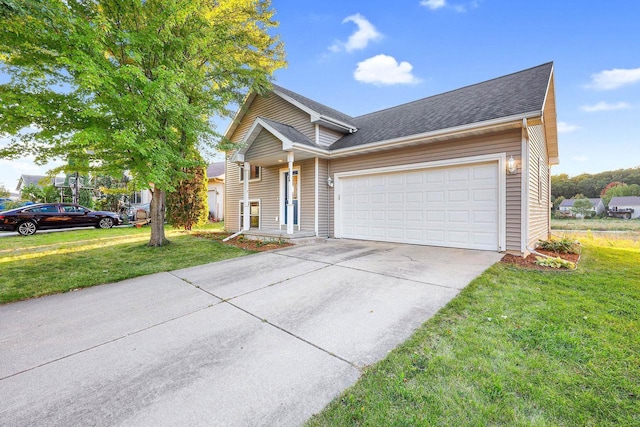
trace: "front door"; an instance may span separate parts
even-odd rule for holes
[[[299,222],[299,216],[298,212],[299,200],[299,171],[294,169],[293,174],[293,178],[292,182],[293,186],[292,196],[293,208],[293,224],[298,226]],[[284,174],[284,187],[283,189],[284,197],[281,199],[284,200],[283,210],[284,214],[283,216],[284,220],[283,224],[287,224],[287,206],[289,202],[288,197],[287,184],[289,176],[289,172],[287,170]]]

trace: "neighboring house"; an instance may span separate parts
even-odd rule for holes
[[[572,209],[576,200],[579,199],[565,199],[560,203],[558,210],[565,215],[568,216],[580,218],[583,218],[584,216],[580,214],[574,214]],[[593,205],[592,211],[594,216],[604,213],[605,209],[604,203],[601,198],[590,198],[588,199]]]
[[[633,212],[630,213],[630,218],[640,218],[640,197],[636,196],[618,196],[611,199],[609,203],[609,211],[614,211],[628,209],[633,209]]]
[[[225,225],[229,231],[274,231],[290,236],[307,235],[477,249],[526,254],[539,239],[547,239],[550,232],[550,165],[558,164],[558,151],[553,64],[548,63],[530,69],[358,117],[352,117],[277,85],[266,95],[249,94],[224,135],[239,147],[228,156],[225,180]]]
[[[220,221],[224,219],[224,187],[225,165],[225,161],[212,163],[207,167],[208,187],[208,201],[210,216],[215,220]]]
[[[30,185],[34,185],[41,188],[47,185],[53,185],[54,181],[53,179],[47,176],[35,175],[24,175],[24,174],[20,176],[16,190],[19,194],[23,188]]]

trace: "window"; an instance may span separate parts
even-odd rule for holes
[[[133,204],[141,204],[142,202],[142,192],[140,191],[134,191],[130,196],[130,203]]]
[[[261,179],[261,168],[258,166],[251,165],[250,168],[250,177],[249,181],[256,181]],[[240,179],[239,177],[240,182],[244,182],[244,168],[242,165],[240,168]]]
[[[249,201],[250,210],[249,208],[250,224],[250,228],[260,228],[260,201]],[[240,200],[240,229],[244,228],[243,227],[244,221],[244,205],[242,200]]]

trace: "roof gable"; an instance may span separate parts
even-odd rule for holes
[[[576,200],[581,200],[579,199],[566,199],[561,202],[559,206],[562,207],[573,207],[575,203]],[[588,198],[588,199],[595,208],[599,203],[603,202],[602,201],[602,198]]]

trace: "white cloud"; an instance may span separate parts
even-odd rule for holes
[[[343,50],[349,52],[366,48],[370,41],[379,41],[383,36],[365,17],[358,13],[347,17],[341,23],[354,22],[358,28],[348,39],[346,43],[339,41],[334,42],[329,48],[331,51],[336,52]]]
[[[394,57],[381,54],[358,63],[357,67],[354,73],[354,78],[361,82],[379,85],[408,84],[418,83],[419,79],[412,75],[413,66],[409,63],[405,61],[399,63]]]
[[[608,111],[626,109],[631,108],[630,104],[626,102],[610,103],[602,101],[592,105],[586,105],[581,107],[583,111],[589,112]]]
[[[425,6],[433,10],[436,10],[445,6],[446,6],[446,1],[444,0],[422,0],[421,2],[420,0],[420,5]]]
[[[585,156],[574,156],[572,159],[577,162],[584,162],[588,160],[589,159]]]
[[[559,133],[569,133],[581,129],[579,126],[570,124],[568,123],[559,121],[557,124],[557,129]]]
[[[606,90],[615,89],[624,85],[640,82],[640,68],[633,69],[619,69],[605,70],[599,73],[594,74],[591,76],[592,80],[588,87],[601,90]]]

